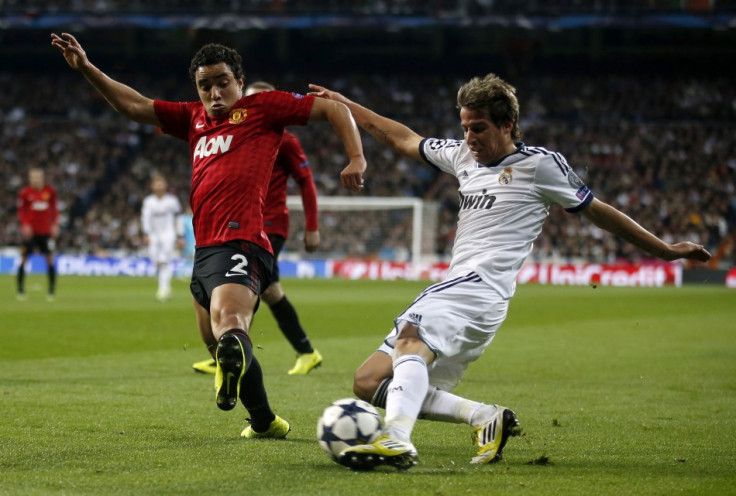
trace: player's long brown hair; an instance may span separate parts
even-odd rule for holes
[[[521,141],[522,133],[518,125],[519,117],[519,105],[516,95],[516,89],[511,85],[493,73],[490,73],[483,77],[475,77],[463,85],[458,91],[457,100],[458,108],[466,108],[474,110],[485,111],[492,122],[500,127],[512,122],[511,138],[515,142]]]

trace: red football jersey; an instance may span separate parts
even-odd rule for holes
[[[270,251],[271,246],[263,230],[263,209],[270,178],[285,126],[307,124],[315,97],[277,91],[266,91],[242,98],[236,102],[227,116],[209,117],[200,101],[179,103],[155,100],[154,107],[163,132],[189,142],[193,168],[190,198],[196,243],[198,247],[218,245],[236,239],[250,241]]]
[[[39,191],[30,186],[24,188],[19,192],[17,209],[19,221],[23,225],[30,225],[34,235],[51,235],[51,225],[58,225],[59,212],[58,214],[57,195],[55,189],[48,185],[44,185]]]
[[[310,166],[308,160],[298,139],[292,133],[285,131],[275,162],[265,203],[264,214],[264,229],[267,234],[275,234],[287,238],[289,227],[289,212],[286,203],[288,177],[293,177],[300,189],[305,216],[306,226],[307,231],[316,231],[318,227],[317,204],[317,192]]]

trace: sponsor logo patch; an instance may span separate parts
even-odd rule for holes
[[[571,186],[576,189],[576,197],[582,200],[588,195],[589,189],[577,175],[574,171],[570,170],[568,174],[568,181]]]
[[[578,189],[584,187],[584,183],[583,182],[577,175],[574,171],[570,170],[568,174],[568,180],[571,186],[574,188]]]
[[[589,188],[585,185],[582,186],[582,187],[577,190],[576,195],[579,199],[583,199],[587,196],[589,192]]]
[[[224,153],[229,150],[233,138],[232,134],[227,136],[217,136],[208,140],[206,136],[202,136],[198,142],[194,150],[193,159],[209,157],[210,155]]]
[[[465,195],[460,192],[459,195],[459,206],[460,210],[473,209],[490,209],[495,201],[497,196],[487,193],[487,190],[483,190],[481,194],[471,195]]]

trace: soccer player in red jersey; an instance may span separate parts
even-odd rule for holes
[[[279,280],[278,256],[288,236],[289,226],[289,211],[286,204],[288,178],[292,177],[300,188],[305,217],[304,247],[309,252],[315,251],[319,245],[317,191],[307,157],[297,137],[285,130],[273,169],[263,212],[264,216],[264,228],[274,252],[274,263],[271,283],[260,296],[268,305],[280,329],[297,353],[297,360],[294,366],[288,371],[288,375],[305,375],[322,363],[321,353],[313,348],[307,335],[300,323],[297,312],[285,294]],[[248,85],[245,94],[249,96],[259,92],[276,90],[274,86],[264,81],[258,81]],[[212,359],[193,363],[193,368],[197,371],[207,373],[216,373],[216,362]]]
[[[344,143],[349,163],[341,173],[341,185],[355,191],[361,191],[366,164],[357,127],[347,107],[340,103],[275,90],[244,97],[244,75],[241,56],[233,49],[217,44],[204,45],[192,58],[188,73],[199,95],[199,102],[172,102],[149,99],[131,88],[110,78],[91,63],[82,47],[71,34],[51,35],[51,45],[61,52],[69,66],[82,74],[116,111],[135,121],[158,126],[166,133],[188,142],[193,166],[190,199],[197,247],[191,285],[197,324],[216,361],[216,404],[223,410],[233,410],[239,398],[249,413],[251,423],[240,435],[246,438],[284,438],[290,429],[287,422],[274,414],[268,401],[261,368],[253,352],[249,329],[261,293],[270,283],[273,260],[272,248],[263,227],[263,208],[272,170],[286,125],[306,125],[310,121],[329,121]]]
[[[22,300],[27,298],[24,290],[25,274],[25,265],[30,254],[37,251],[44,255],[47,263],[48,285],[47,300],[53,301],[55,292],[56,273],[53,258],[53,253],[55,246],[55,240],[59,233],[59,216],[56,190],[46,183],[43,169],[36,167],[29,169],[29,184],[19,192],[17,213],[20,223],[23,242],[21,249],[21,259],[17,274],[17,299]]]

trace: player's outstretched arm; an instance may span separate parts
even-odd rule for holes
[[[363,190],[363,175],[366,169],[366,161],[363,154],[362,143],[358,129],[350,112],[344,104],[320,99],[315,99],[309,116],[310,121],[319,120],[327,120],[339,135],[345,147],[350,163],[340,174],[342,186],[355,191]]]
[[[309,86],[313,91],[308,94],[342,103],[348,107],[358,125],[369,133],[380,142],[385,144],[402,154],[418,160],[423,160],[419,151],[419,144],[423,138],[406,126],[398,122],[382,116],[350,100],[343,95],[318,85],[310,84]]]
[[[595,198],[591,203],[582,213],[597,226],[610,232],[620,237],[654,256],[666,261],[671,261],[679,259],[688,259],[705,262],[711,258],[711,254],[701,245],[690,242],[683,242],[672,244],[667,243],[645,229],[625,214],[613,207]]]
[[[63,33],[59,35],[51,33],[51,45],[61,53],[70,67],[83,75],[88,81],[108,102],[116,111],[134,121],[159,126],[160,124],[154,110],[153,100],[145,97],[133,89],[109,77],[92,64],[87,57],[80,43],[70,33]]]

